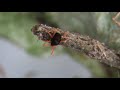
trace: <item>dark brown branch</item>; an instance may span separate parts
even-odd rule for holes
[[[101,62],[111,66],[111,67],[115,67],[120,69],[120,58],[119,54],[115,53],[114,51],[109,49],[102,43],[101,43],[97,40],[93,39],[88,36],[84,36],[77,33],[74,33],[68,32],[67,37],[68,38],[66,42],[61,43],[61,45],[68,47],[77,51],[79,51],[85,54],[91,58],[95,59]],[[36,31],[40,33],[36,35],[38,36],[38,38],[44,41],[47,40],[49,40],[48,34],[45,32],[52,30],[56,30],[60,32],[62,36],[65,32],[65,31],[62,30],[57,28],[51,27],[41,24],[42,25],[37,25],[32,28],[33,33],[35,34]]]

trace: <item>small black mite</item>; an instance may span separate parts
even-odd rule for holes
[[[52,37],[54,38],[51,38],[51,46],[59,45],[61,41],[61,34],[57,33],[54,33],[56,34]]]
[[[38,25],[34,26],[31,30],[33,34],[37,36],[39,40],[41,40],[45,42],[43,45],[44,46],[51,46],[51,52],[52,50],[51,55],[53,55],[54,51],[54,49],[58,46],[56,45],[60,45],[62,41],[63,42],[67,42],[65,41],[69,38],[65,37],[70,33],[66,32],[63,32],[63,33],[59,31],[60,30],[55,28],[44,26],[46,25]]]

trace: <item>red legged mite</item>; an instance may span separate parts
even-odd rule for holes
[[[59,45],[61,41],[61,37],[62,39],[61,34],[57,33],[55,33],[55,34],[51,39],[51,46]]]
[[[46,27],[51,30],[47,30],[45,25],[44,25],[40,24],[42,25],[37,25],[32,28],[31,30],[33,33],[33,34],[37,36],[39,40],[41,40],[48,43],[44,43],[43,47],[44,46],[51,46],[52,48],[51,56],[52,54],[53,56],[54,50],[56,47],[56,46],[61,44],[61,42],[66,42],[67,39],[69,39],[65,36],[69,33],[67,32],[63,33],[59,32],[60,31],[56,29],[51,27]]]
[[[65,42],[66,40],[66,34],[68,33],[64,33],[63,37],[59,32],[55,30],[56,31],[53,31],[54,34],[52,36],[50,32],[48,32],[51,37],[51,40],[46,42],[49,42],[51,47],[52,47],[52,50],[51,55],[55,54],[54,53],[54,50],[58,44],[59,45],[61,42]],[[49,45],[45,43],[44,46],[48,46]],[[63,41],[63,39],[64,39],[64,40]]]
[[[52,51],[51,55],[53,55],[55,47],[60,44],[61,40],[61,34],[60,34],[56,32],[55,34],[51,39],[51,43]]]

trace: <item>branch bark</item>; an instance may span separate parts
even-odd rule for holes
[[[112,50],[108,48],[102,43],[97,40],[93,39],[88,36],[84,36],[77,33],[68,32],[67,36],[65,37],[69,38],[65,41],[67,42],[63,42],[59,45],[62,45],[66,47],[68,47],[77,51],[81,52],[85,54],[89,57],[97,60],[108,65],[112,67],[116,67],[116,68],[120,69],[120,54],[119,54]],[[39,31],[39,34],[37,34],[38,38],[44,41],[49,40],[50,40],[50,38],[47,33],[47,32],[51,30],[55,30],[61,33],[62,36],[66,31],[62,30],[61,29],[48,26],[41,24],[40,25],[36,25],[32,28],[32,32],[35,34],[36,31],[38,33]]]

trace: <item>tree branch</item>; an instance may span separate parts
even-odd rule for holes
[[[119,54],[112,50],[107,48],[103,43],[101,43],[97,40],[93,39],[88,36],[84,36],[77,33],[74,33],[68,32],[66,37],[69,38],[65,41],[67,42],[63,42],[60,44],[66,47],[68,47],[77,51],[81,52],[85,54],[89,57],[97,60],[108,65],[112,67],[115,67],[120,69],[120,54]],[[41,24],[39,25],[35,25],[32,29],[32,33],[33,31],[34,35],[36,31],[38,33],[39,31],[39,34],[36,34],[37,35],[39,39],[44,40],[42,41],[50,40],[50,38],[47,33],[49,31],[55,30],[61,33],[62,36],[66,31],[64,31],[60,29],[48,26]]]

